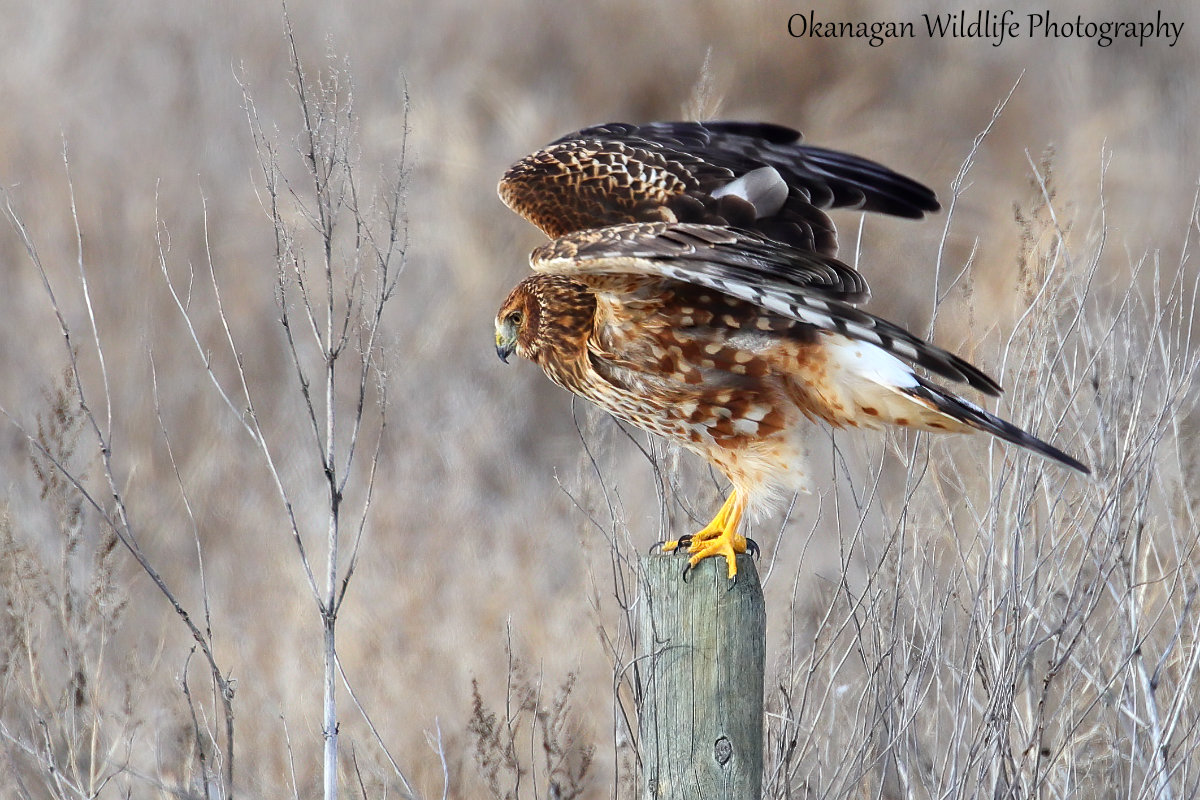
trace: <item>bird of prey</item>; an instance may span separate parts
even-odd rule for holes
[[[599,125],[564,136],[509,168],[498,186],[502,200],[553,238],[529,256],[534,273],[516,285],[495,316],[495,349],[503,361],[515,352],[539,365],[553,382],[627,422],[699,454],[728,477],[733,491],[711,522],[698,532],[664,544],[663,550],[687,550],[690,568],[706,557],[725,557],[730,580],[736,576],[736,555],[749,547],[739,528],[745,511],[767,511],[784,496],[811,486],[804,457],[804,422],[818,419],[836,428],[897,426],[944,432],[983,431],[1086,474],[1083,463],[939,385],[922,373],[967,385],[987,395],[1000,395],[1000,385],[972,364],[858,307],[870,294],[863,275],[836,259],[836,232],[825,210],[844,207],[917,219],[940,208],[932,190],[865,158],[802,144],[799,132],[774,124],[721,121]]]

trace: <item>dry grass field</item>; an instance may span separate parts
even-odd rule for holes
[[[1200,17],[1187,2],[1081,4],[1063,17],[1185,20],[1177,45],[1066,39],[861,41],[790,38],[787,3],[726,0],[446,3],[288,0],[313,130],[308,138],[279,3],[0,0],[0,202],[0,476],[0,798],[317,797],[322,787],[322,621],[330,500],[321,444],[332,396],[338,478],[346,478],[336,578],[349,575],[337,620],[340,791],[347,797],[634,798],[627,609],[637,601],[632,557],[714,510],[724,488],[698,463],[573,402],[530,364],[500,365],[492,349],[492,315],[542,235],[502,206],[493,189],[506,165],[558,135],[595,122],[686,118],[760,118],[801,128],[810,142],[873,157],[932,186],[945,210],[922,223],[838,213],[844,259],[861,268],[875,290],[871,309],[967,356],[1006,385],[998,412],[1084,459],[1096,475],[1086,481],[985,439],[810,434],[819,491],[755,526],[768,607],[768,797],[1189,797],[1200,794],[1200,456],[1195,300],[1200,174]],[[317,336],[325,303],[351,315],[335,389],[327,396]],[[326,210],[301,150],[330,157],[333,191],[355,181],[328,238],[312,225]],[[914,19],[959,7],[864,0],[819,15],[830,20]]]

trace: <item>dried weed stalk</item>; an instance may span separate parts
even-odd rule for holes
[[[576,800],[588,788],[594,748],[591,744],[582,743],[571,713],[570,701],[576,678],[573,672],[568,675],[550,698],[543,697],[543,676],[531,676],[526,665],[514,655],[511,640],[506,648],[508,662],[504,708],[500,711],[489,710],[485,705],[477,681],[472,683],[472,706],[468,729],[474,743],[474,754],[479,771],[492,797],[498,800],[522,800],[526,798],[553,800]]]
[[[5,212],[40,279],[63,340],[67,364],[62,385],[50,396],[48,414],[41,414],[33,431],[3,408],[0,412],[31,447],[34,472],[40,483],[42,498],[57,516],[57,526],[66,538],[61,576],[73,576],[72,560],[87,541],[104,557],[94,575],[89,608],[73,590],[71,581],[43,585],[62,604],[61,628],[71,641],[62,651],[79,699],[99,696],[84,690],[86,682],[98,683],[104,662],[86,663],[86,669],[69,669],[76,654],[108,641],[103,626],[116,622],[111,609],[121,607],[125,597],[112,578],[110,558],[118,544],[129,554],[176,613],[203,656],[212,688],[213,714],[220,722],[217,730],[208,735],[213,744],[193,781],[205,798],[233,796],[233,684],[217,663],[210,620],[199,623],[139,545],[139,521],[126,505],[124,487],[126,478],[113,453],[113,409],[104,345],[93,310],[91,286],[85,260],[66,148],[63,153],[75,230],[77,290],[89,323],[87,333],[78,343],[36,245],[7,191],[3,192]],[[77,718],[61,708],[37,714],[40,737],[31,738],[5,728],[4,736],[15,751],[30,758],[46,772],[45,785],[56,796],[94,796],[99,775],[106,781],[117,775],[154,783],[159,779],[133,774],[127,767],[133,738],[129,735],[118,742],[103,742],[98,722],[89,723],[93,734],[87,748],[80,750],[71,736],[65,752],[70,768],[64,769],[51,727],[60,724],[75,732]],[[78,624],[101,624],[101,643],[69,636]],[[85,376],[84,361],[94,359],[100,399],[93,397],[95,387]],[[26,563],[18,549],[6,552],[6,559]],[[44,650],[26,650],[31,665]],[[32,691],[33,708],[39,708],[41,689]],[[87,752],[86,771],[76,754]],[[93,469],[101,474],[94,480],[88,473]]]

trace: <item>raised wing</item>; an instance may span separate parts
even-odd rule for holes
[[[571,233],[534,250],[530,260],[535,271],[573,276],[587,284],[588,276],[637,275],[660,277],[700,286],[752,303],[772,313],[882,347],[898,357],[948,379],[963,382],[989,395],[1000,395],[1000,384],[968,362],[911,334],[900,327],[852,306],[868,296],[868,287],[860,273],[830,257],[774,241],[758,233],[708,225],[681,223],[633,223]]]
[[[505,203],[554,238],[579,230],[640,221],[693,222],[758,230],[770,238],[828,255],[836,254],[836,230],[823,209],[846,207],[917,219],[940,206],[930,189],[877,163],[856,156],[801,144],[798,131],[769,123],[716,122],[659,122],[640,125],[614,123],[592,127],[564,136],[509,168],[498,189]]]
[[[572,233],[536,248],[529,258],[534,271],[567,274],[629,273],[667,277],[701,285],[741,297],[729,285],[759,286],[764,293],[802,291],[811,296],[854,303],[867,299],[870,290],[862,274],[832,257],[783,245],[752,231],[703,224],[658,222],[625,224]],[[741,298],[757,302],[756,296]]]

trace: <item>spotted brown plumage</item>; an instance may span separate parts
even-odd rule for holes
[[[869,159],[799,143],[802,134],[782,126],[764,123],[714,121],[710,122],[659,122],[640,125],[616,123],[594,126],[564,136],[513,165],[500,181],[499,194],[506,204],[554,238],[572,232],[638,221],[691,222],[756,230],[775,240],[828,255],[836,254],[836,231],[824,209],[853,208],[916,219],[940,207],[930,189]]]
[[[804,422],[817,420],[838,428],[898,426],[944,432],[984,431],[1084,473],[1088,468],[1070,456],[919,375],[913,367],[995,396],[1002,390],[994,380],[968,362],[856,307],[870,295],[864,276],[819,248],[773,239],[763,231],[702,222],[618,221],[585,210],[605,203],[589,198],[569,199],[568,182],[549,181],[544,198],[525,187],[525,209],[538,208],[530,219],[559,236],[531,253],[533,275],[516,284],[496,317],[496,348],[503,360],[514,352],[538,364],[552,381],[639,428],[673,441],[705,458],[729,479],[734,489],[712,522],[694,536],[663,545],[667,550],[686,545],[691,565],[708,556],[724,556],[730,577],[736,574],[735,555],[748,547],[738,528],[745,509],[765,510],[786,494],[812,486],[805,466]],[[853,185],[831,181],[798,187],[829,206],[850,205],[895,213],[915,207],[896,186],[920,186],[872,164],[880,184],[870,183],[862,166]],[[757,129],[784,138],[774,127],[708,122],[692,128],[725,142],[736,130],[739,152],[761,152],[780,142],[746,143],[747,131]],[[607,208],[652,208],[664,196],[661,182],[640,201],[633,183]],[[587,175],[603,174],[605,167],[586,161],[571,166]],[[625,128],[638,132],[680,129],[677,123]],[[602,222],[597,228],[579,228],[582,219]],[[937,207],[930,193],[923,206]],[[720,185],[705,190],[721,195]]]

